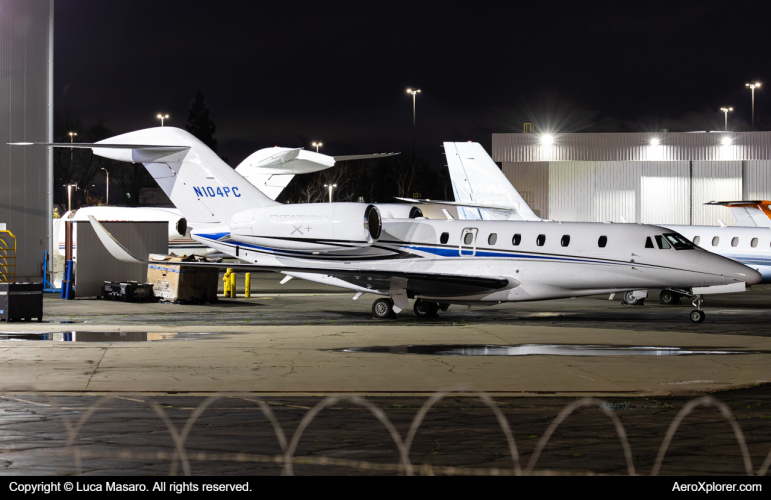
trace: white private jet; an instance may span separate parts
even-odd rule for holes
[[[281,205],[270,199],[222,161],[214,152],[186,131],[171,127],[135,131],[91,144],[43,144],[48,146],[91,148],[95,154],[120,161],[142,163],[191,225],[191,238],[246,263],[226,265],[237,270],[268,270],[355,290],[357,294],[370,293],[384,296],[373,303],[373,317],[387,318],[409,307],[409,299],[415,299],[414,310],[419,317],[431,316],[453,304],[476,306],[582,296],[650,288],[692,288],[695,294],[740,291],[762,279],[759,273],[737,262],[697,248],[676,232],[657,226],[624,224],[406,219],[383,219],[377,206],[361,203],[326,203]],[[90,215],[89,220],[107,249],[119,260],[138,263],[148,262],[143,256],[133,256]],[[674,251],[645,248],[647,238],[665,239]],[[705,316],[699,299],[689,318],[701,323]],[[195,263],[207,267],[222,267],[216,263]]]
[[[462,210],[463,218],[481,220],[508,220],[519,217],[525,220],[543,220],[537,217],[479,143],[445,143],[445,149],[452,181],[457,200],[482,201],[486,204],[495,205],[494,209],[482,207]],[[711,202],[706,205],[719,205],[729,207],[739,227],[721,226],[703,226],[661,225],[684,236],[698,246],[713,253],[730,258],[753,268],[762,275],[762,283],[771,283],[771,201],[732,201],[728,202]],[[681,296],[688,296],[685,290],[665,290],[661,294],[661,301],[666,304],[678,303]],[[646,240],[646,248],[668,250],[674,248],[663,238],[650,238]],[[626,293],[623,300],[630,304],[636,304],[648,294],[639,290]],[[429,200],[408,200],[414,203],[443,203]]]

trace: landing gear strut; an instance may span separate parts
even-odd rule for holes
[[[374,319],[389,319],[395,317],[395,314],[393,310],[393,303],[392,299],[388,298],[380,298],[375,301],[372,306],[372,313]]]
[[[414,308],[414,312],[418,318],[427,318],[436,317],[439,309],[439,305],[433,302],[429,302],[419,299],[415,301]]]
[[[705,314],[702,310],[703,299],[701,295],[695,295],[692,304],[696,309],[690,312],[690,317],[691,321],[695,323],[702,323],[705,319]]]

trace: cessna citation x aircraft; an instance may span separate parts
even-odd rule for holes
[[[407,308],[411,298],[415,299],[414,310],[419,317],[431,316],[453,304],[476,306],[514,302],[565,298],[648,288],[692,288],[697,295],[714,291],[738,291],[761,280],[760,274],[744,265],[700,249],[674,231],[655,226],[623,224],[405,219],[382,219],[377,206],[361,203],[277,204],[244,179],[194,136],[178,128],[166,127],[136,131],[91,144],[45,144],[56,147],[90,148],[98,155],[124,162],[141,162],[188,221],[191,238],[246,263],[226,265],[237,270],[268,270],[350,289],[362,293],[383,295],[372,304],[375,318],[387,318]],[[90,222],[106,247],[119,260],[140,263],[148,261],[127,251],[90,215]],[[665,241],[675,249],[669,253],[646,247],[647,238]],[[705,317],[698,299],[690,320],[701,323]],[[209,267],[224,267],[217,263],[189,263]]]

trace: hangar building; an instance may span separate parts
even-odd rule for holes
[[[20,281],[41,281],[44,251],[51,248],[50,241],[52,209],[52,186],[53,164],[50,148],[26,148],[7,146],[7,142],[53,142],[52,114],[53,102],[53,0],[0,0],[0,220],[17,238],[17,258],[16,279]]]
[[[517,133],[492,134],[492,159],[502,163],[503,172],[540,217],[562,221],[617,222],[621,221],[660,224],[719,225],[719,219],[730,226],[735,224],[729,209],[716,206],[704,206],[708,201],[771,200],[771,132],[692,132],[682,133],[663,132],[659,133],[573,133],[546,135]]]

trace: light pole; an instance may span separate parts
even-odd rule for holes
[[[67,134],[69,135],[71,140],[71,145],[74,141],[74,137],[78,135],[76,132],[72,132],[72,131]],[[71,167],[72,169],[73,157],[73,148],[71,148],[71,152],[70,159]]]
[[[316,148],[316,152],[318,153],[319,147],[323,146],[324,145],[320,142],[314,142],[313,141],[312,146]]]
[[[725,118],[725,124],[724,131],[728,131],[727,127],[728,113],[733,111],[733,109],[732,107],[726,108],[724,107],[720,109],[722,113],[723,112],[724,112]]]
[[[105,168],[104,167],[100,169],[104,171],[105,171],[106,177],[106,204],[109,205],[109,171]]]
[[[332,203],[333,201],[333,189],[338,186],[335,184],[325,184],[324,187],[327,187],[329,191],[329,202]]]
[[[749,83],[745,84],[746,87],[751,89],[752,95],[752,125],[754,131],[754,90],[761,87],[761,83],[757,82],[753,82],[755,83]]]
[[[77,184],[72,184],[72,183],[66,185],[68,193],[68,211],[71,211],[71,199],[72,189],[73,185],[77,191]]]
[[[413,99],[413,155],[417,154],[416,153],[416,95],[422,91],[419,89],[407,89],[407,93],[412,95]]]
[[[159,114],[158,113],[157,118],[161,120],[161,125],[163,128],[164,124],[164,120],[166,119],[169,119],[169,115],[167,114]]]

